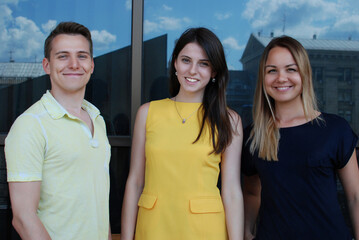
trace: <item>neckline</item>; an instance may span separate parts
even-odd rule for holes
[[[288,129],[288,130],[296,128],[302,127],[314,122],[319,121],[320,121],[320,118],[323,118],[323,114],[321,111],[320,114],[316,117],[311,120],[308,121],[302,124],[296,125],[297,126],[282,127],[278,129],[280,130],[284,130]]]
[[[176,102],[178,104],[202,104],[202,102],[185,102],[175,101],[170,98],[168,98],[166,99],[172,102]]]

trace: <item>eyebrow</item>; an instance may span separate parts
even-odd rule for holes
[[[58,51],[60,52],[56,52],[55,55],[55,56],[61,54],[67,54],[71,52],[68,51]],[[86,51],[79,51],[75,53],[79,54],[78,53],[82,54],[86,54],[90,55],[90,53]]]
[[[296,63],[292,63],[292,64],[285,65],[285,67],[297,66],[297,64]],[[276,68],[276,65],[266,65],[265,68],[272,67],[272,68]]]
[[[186,55],[181,55],[178,57],[186,57],[192,59],[192,58]],[[199,59],[199,61],[205,61],[209,62],[209,59]]]

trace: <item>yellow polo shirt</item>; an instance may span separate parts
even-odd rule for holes
[[[48,90],[42,98],[16,119],[5,141],[5,152],[7,167],[7,176],[8,182],[18,182],[41,181],[41,191],[40,200],[37,213],[40,219],[53,240],[69,240],[74,239],[103,240],[108,238],[109,218],[109,173],[110,147],[107,137],[105,123],[98,109],[87,101],[83,101],[82,108],[87,111],[92,120],[94,128],[93,137],[88,127],[84,122],[70,114],[56,101]]]

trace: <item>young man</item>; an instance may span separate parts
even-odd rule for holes
[[[51,78],[51,91],[47,91],[41,99],[19,116],[13,125],[5,141],[5,149],[10,196],[13,214],[13,224],[22,239],[51,239],[68,240],[75,239],[98,240],[111,239],[109,223],[109,173],[110,147],[106,134],[105,123],[98,109],[84,99],[85,89],[94,68],[91,34],[87,28],[80,24],[72,22],[62,22],[51,32],[45,42],[43,65],[44,70]]]

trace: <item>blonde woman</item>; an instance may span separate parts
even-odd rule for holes
[[[244,134],[242,162],[244,176],[245,239],[267,240],[294,239],[315,239],[352,240],[352,235],[343,218],[337,198],[336,173],[344,186],[352,221],[353,234],[359,240],[359,174],[355,150],[357,138],[346,121],[336,115],[319,112],[316,102],[312,84],[310,63],[306,51],[298,41],[288,36],[282,36],[272,40],[265,49],[260,62],[257,85],[254,99],[253,114],[253,125],[244,130]]]

